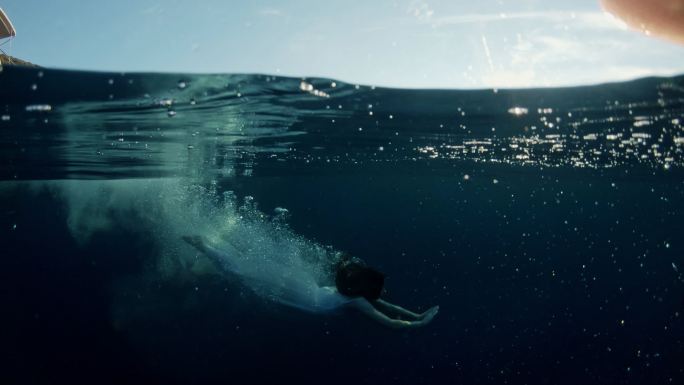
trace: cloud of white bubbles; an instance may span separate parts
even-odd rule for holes
[[[76,242],[85,245],[95,233],[105,233],[115,226],[134,229],[144,227],[153,235],[155,242],[159,247],[158,255],[149,257],[155,259],[155,273],[162,277],[169,277],[196,274],[216,273],[216,265],[182,239],[187,236],[201,236],[214,244],[225,248],[226,252],[240,262],[246,275],[254,277],[277,274],[286,275],[299,275],[301,280],[313,280],[320,284],[330,284],[329,268],[338,253],[333,250],[306,239],[294,233],[287,224],[288,210],[278,207],[274,213],[268,215],[260,211],[251,196],[239,199],[230,191],[219,193],[215,184],[203,185],[190,183],[180,178],[104,181],[69,181],[59,182],[59,191],[68,208],[67,225]],[[277,293],[269,292],[267,288],[254,286],[254,291],[272,299]]]
[[[57,181],[58,192],[68,208],[67,225],[73,238],[85,247],[95,234],[106,234],[115,227],[144,231],[152,236],[157,248],[145,264],[151,267],[142,273],[148,282],[196,279],[217,274],[246,288],[267,300],[278,301],[285,296],[280,292],[287,289],[283,282],[296,282],[314,285],[332,285],[331,267],[339,256],[339,252],[297,235],[287,225],[288,210],[279,207],[270,215],[261,212],[251,196],[239,199],[230,191],[220,193],[215,184],[201,185],[177,178],[103,181]],[[240,265],[241,276],[224,271],[217,264],[182,239],[187,236],[201,236],[224,251]]]

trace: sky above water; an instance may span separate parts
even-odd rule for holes
[[[408,0],[386,1],[327,0],[323,1],[129,0],[110,1],[98,0],[0,0],[0,4],[17,28],[17,38],[0,47],[11,55],[48,67],[85,70],[128,72],[257,73],[333,78],[353,83],[395,87],[460,88],[564,86],[623,80],[652,75],[684,74],[684,47],[635,32],[602,10],[597,0],[528,0],[426,1]]]

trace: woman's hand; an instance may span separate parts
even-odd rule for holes
[[[432,320],[437,314],[439,310],[439,306],[433,306],[425,312],[421,314],[421,318],[419,322],[421,323],[421,326],[427,324],[432,321]]]

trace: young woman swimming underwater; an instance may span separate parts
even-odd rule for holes
[[[292,259],[287,263],[255,263],[255,258],[250,258],[250,250],[240,250],[229,242],[222,240],[211,241],[205,237],[195,236],[185,236],[184,240],[215,262],[220,271],[238,276],[244,284],[278,302],[303,310],[316,313],[332,312],[345,308],[353,308],[386,326],[396,328],[413,328],[428,325],[438,312],[439,307],[435,306],[420,314],[408,310],[380,299],[384,281],[384,274],[366,266],[359,258],[340,257],[334,267],[335,286],[323,286],[318,284],[313,274],[307,270],[304,264],[292,263]]]

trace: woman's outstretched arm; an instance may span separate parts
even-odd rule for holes
[[[371,318],[386,326],[394,328],[411,328],[420,327],[428,324],[438,312],[438,307],[436,306],[432,308],[422,316],[418,315],[419,318],[411,321],[391,318],[374,307],[370,302],[363,298],[359,298],[351,302],[352,306],[356,308]]]
[[[381,299],[376,299],[378,300],[373,301],[373,305],[381,309],[385,313],[390,313],[392,312],[399,315],[416,320],[421,319],[426,316],[429,312],[438,307],[434,307],[421,314],[418,314],[411,311],[402,307],[388,302]]]

